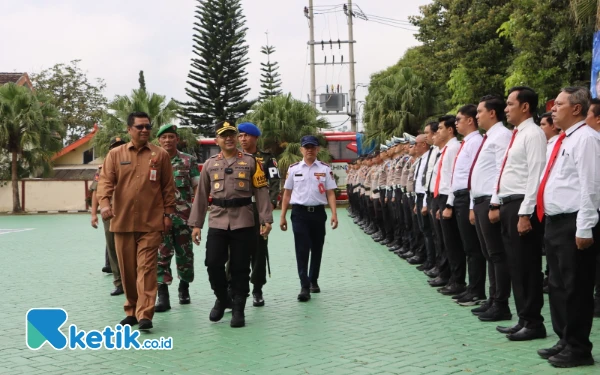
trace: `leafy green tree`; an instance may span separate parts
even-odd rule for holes
[[[426,118],[437,112],[435,97],[431,95],[430,89],[424,86],[421,78],[414,74],[411,68],[399,68],[395,66],[385,71],[372,75],[365,106],[363,119],[368,140],[373,139],[382,142],[392,136],[398,136],[405,132],[415,132]]]
[[[8,83],[0,87],[0,147],[5,155],[9,155],[11,163],[11,176],[13,199],[13,212],[22,212],[20,203],[18,185],[19,171],[33,173],[49,173],[51,169],[51,157],[63,148],[62,139],[66,133],[60,117],[60,113],[44,93],[36,94],[32,92],[27,88],[13,83]]]
[[[173,100],[167,101],[165,96],[160,95],[140,89],[133,89],[131,96],[118,96],[108,105],[109,111],[102,120],[102,126],[94,136],[93,142],[97,155],[104,156],[108,153],[110,138],[117,136],[129,141],[127,130],[127,121],[128,115],[132,112],[144,112],[148,114],[152,120],[152,132],[153,142],[157,144],[155,136],[161,126],[165,124],[171,123],[176,120],[179,107],[177,103]],[[196,138],[190,128],[183,127],[178,130],[180,138],[188,152],[196,146]]]
[[[107,100],[103,94],[106,85],[102,79],[96,79],[95,82],[91,81],[79,66],[80,60],[74,60],[67,64],[61,63],[31,76],[32,82],[37,92],[42,92],[59,111],[60,115],[60,120],[67,130],[65,143],[72,143],[89,133],[93,127],[102,117],[106,110]]]
[[[260,94],[259,100],[262,101],[281,94],[281,82],[280,75],[278,72],[279,67],[277,62],[271,62],[271,56],[275,51],[275,47],[267,45],[262,47],[260,52],[267,56],[267,63],[261,63],[261,75],[262,77],[260,81],[262,90]]]
[[[138,81],[140,86],[139,87],[140,90],[146,91],[146,84],[143,70],[142,69],[139,73],[139,77]]]
[[[247,56],[248,50],[245,40],[246,35],[245,18],[242,11],[241,0],[198,0],[196,16],[193,52],[195,56],[192,60],[191,68],[188,77],[186,92],[191,101],[182,104],[182,119],[184,124],[194,126],[197,130],[205,135],[214,135],[213,125],[217,121],[240,117],[246,113],[253,104],[244,99],[250,90],[247,86],[247,77],[246,66],[250,63]]]
[[[259,139],[259,147],[272,153],[277,157],[281,171],[286,171],[288,166],[302,159],[298,144],[303,135],[316,135],[325,147],[325,141],[318,131],[329,129],[330,125],[327,119],[319,117],[319,112],[309,104],[293,98],[291,94],[277,96],[255,104],[247,115],[238,121],[239,123],[248,121],[257,125],[261,130],[262,135]],[[319,159],[325,162],[330,161],[331,157],[325,148],[322,148]]]

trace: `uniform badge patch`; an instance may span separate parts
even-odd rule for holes
[[[247,163],[243,161],[238,162],[239,165],[247,165]]]
[[[215,180],[218,179],[218,174],[214,174],[214,178]]]
[[[239,171],[238,178],[246,178],[246,177],[244,172],[240,172]]]
[[[245,183],[241,181],[239,183],[239,187],[245,187]]]
[[[220,185],[218,182],[214,184],[214,188],[217,189],[221,188],[220,187]]]

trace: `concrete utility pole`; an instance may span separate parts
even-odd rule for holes
[[[309,19],[310,41],[310,63],[311,85],[311,92],[310,96],[311,104],[316,109],[316,95],[315,72],[315,63],[314,40],[314,21],[313,0],[309,0]]]
[[[349,94],[350,106],[351,130],[353,132],[357,132],[356,100],[355,93],[356,91],[354,63],[355,65],[354,55],[354,51],[353,47],[354,43],[353,32],[353,21],[352,0],[348,0],[348,37],[350,42],[349,45],[349,63],[350,85]],[[314,54],[314,48],[313,51]]]

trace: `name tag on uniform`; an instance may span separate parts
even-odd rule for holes
[[[151,169],[150,170],[150,181],[156,181],[157,179],[157,170],[153,168]]]
[[[304,176],[301,174],[296,173],[298,174],[293,175],[295,176],[300,177]]]
[[[122,161],[121,160],[120,165],[126,165],[131,164],[131,161]]]
[[[314,173],[315,176],[320,177],[326,177],[326,174],[324,173]]]

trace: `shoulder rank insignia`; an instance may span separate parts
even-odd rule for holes
[[[249,164],[243,161],[241,161],[237,163],[239,164],[237,165],[242,165],[243,166]]]

